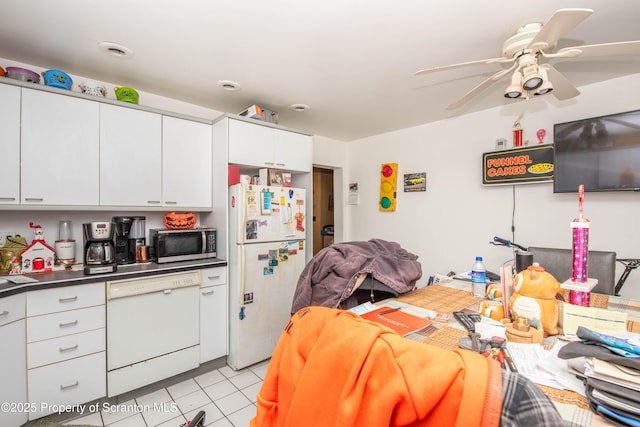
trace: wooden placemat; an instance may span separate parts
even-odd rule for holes
[[[442,313],[450,314],[456,311],[460,311],[475,304],[480,302],[482,298],[473,297],[470,291],[459,289],[455,289],[441,285],[430,285],[418,290],[399,296],[397,300],[402,302]]]
[[[609,296],[604,294],[592,293],[590,293],[590,307],[603,308],[608,308],[609,302]]]
[[[574,391],[557,389],[539,384],[535,385],[544,392],[550,399],[558,402],[577,406],[583,409],[590,410],[587,398]]]
[[[436,346],[441,348],[452,349],[459,347],[458,342],[459,338],[467,337],[468,335],[467,331],[447,326],[443,326],[430,334],[425,336],[420,342],[427,344]]]

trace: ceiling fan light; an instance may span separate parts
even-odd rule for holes
[[[549,93],[554,90],[550,82],[545,82],[539,89],[534,92],[534,95],[538,96],[539,95],[544,95]]]
[[[522,87],[526,91],[533,91],[537,89],[542,85],[544,81],[542,76],[539,71],[537,66],[533,65],[523,69],[523,74],[524,74]]]
[[[504,97],[512,99],[518,98],[522,96],[522,76],[519,71],[516,70],[510,78],[510,82],[504,92]]]
[[[549,79],[547,73],[546,69],[543,66],[539,68],[539,72],[543,79],[543,82],[541,86],[535,91],[534,95],[544,95],[549,93],[554,90],[553,89],[553,85]]]

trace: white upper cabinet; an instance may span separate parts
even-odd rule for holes
[[[0,182],[3,184],[0,188],[0,205],[5,204],[17,204],[21,201],[19,192],[20,186],[20,87],[5,85],[0,85],[0,123],[0,151],[2,159],[2,164],[0,168]]]
[[[311,136],[306,135],[289,131],[274,129],[274,158],[276,162],[275,168],[296,171],[312,172],[312,140]]]
[[[310,136],[284,130],[238,120],[230,119],[228,134],[228,163],[259,167],[273,168],[293,171],[308,172],[312,170],[312,153]]]
[[[166,116],[162,120],[162,196],[163,205],[169,207],[212,208],[212,126],[208,124]]]
[[[83,205],[90,206],[99,204],[99,133],[98,112],[99,104],[93,101],[41,91],[22,88],[21,179],[21,203],[29,205]]]
[[[110,206],[161,206],[162,200],[162,127],[161,114],[104,104],[100,104],[100,204]]]

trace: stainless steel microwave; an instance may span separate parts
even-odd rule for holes
[[[162,229],[150,229],[150,242],[152,258],[158,263],[203,259],[216,257],[216,229],[212,228],[195,228],[193,229],[178,230]]]

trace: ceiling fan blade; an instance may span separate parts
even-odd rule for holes
[[[551,93],[559,100],[564,100],[572,98],[578,96],[580,92],[566,77],[549,64],[545,64],[540,66],[545,68],[549,79],[553,85],[553,90]]]
[[[555,46],[558,40],[568,32],[574,28],[585,19],[591,15],[594,11],[590,9],[576,8],[570,9],[560,9],[555,12],[547,22],[543,25],[541,29],[532,40],[529,45],[529,48],[535,51],[542,50]]]
[[[563,53],[573,51],[578,51],[581,53],[576,56],[584,57],[597,56],[622,55],[629,55],[640,54],[640,40],[630,41],[609,43],[571,47],[558,50],[556,53],[551,55],[551,57],[559,56],[563,56]]]
[[[477,60],[450,65],[428,68],[420,70],[414,73],[415,76],[435,71],[439,71],[452,69],[467,66],[481,64],[506,63],[511,62],[515,60],[515,58],[511,58],[497,57],[499,58],[494,58],[479,60]]]
[[[518,63],[514,63],[509,69],[501,70],[491,76],[465,94],[463,97],[446,107],[447,110],[452,110],[458,108],[464,104],[484,90],[488,88],[507,74],[516,68],[517,64]]]

